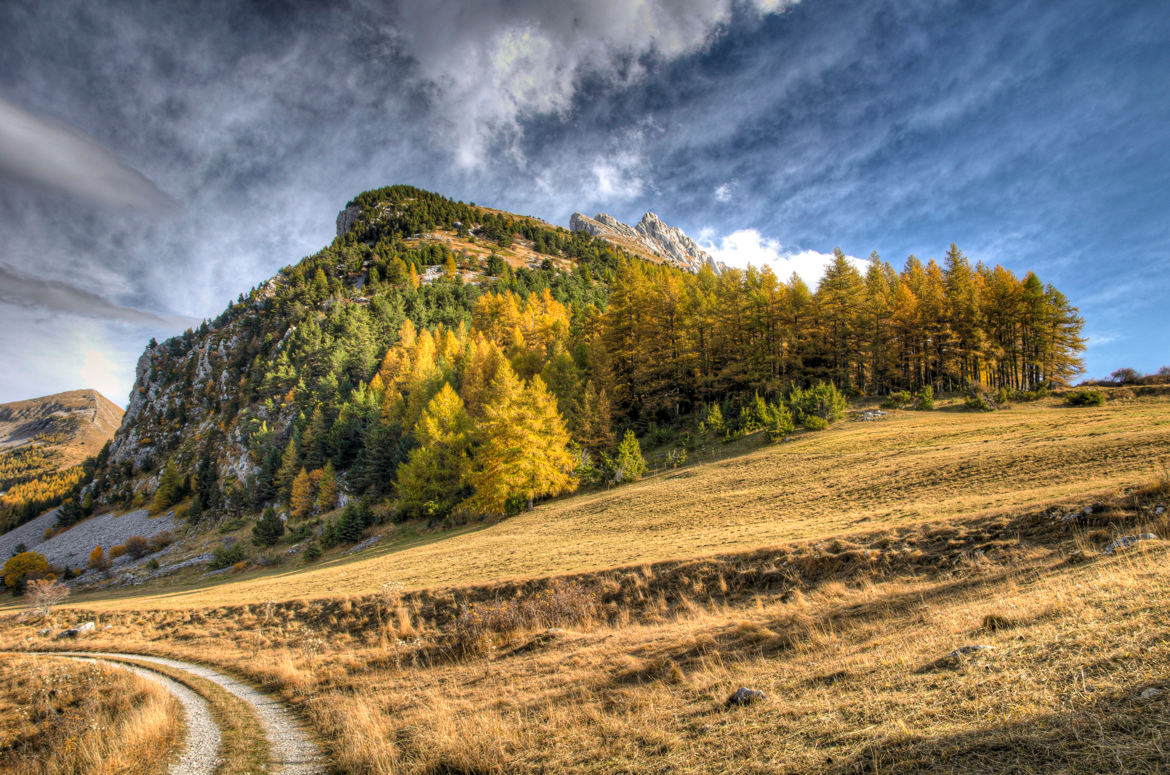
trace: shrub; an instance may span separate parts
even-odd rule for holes
[[[908,390],[903,390],[889,394],[882,405],[884,408],[899,409],[911,404],[915,397]]]
[[[813,422],[822,428],[842,418],[847,406],[847,400],[833,384],[821,382],[811,388],[803,389],[795,386],[790,393],[789,404],[794,414],[803,421],[806,427],[810,427],[807,421],[808,416],[815,416],[824,421],[823,425]]]
[[[306,548],[303,557],[305,562],[309,563],[317,561],[322,556],[323,552],[320,545],[316,542],[312,542]]]
[[[229,546],[225,546],[217,547],[213,552],[213,556],[211,560],[208,564],[208,568],[212,570],[217,570],[231,566],[247,559],[247,554],[242,544],[237,542]]]
[[[19,591],[27,580],[40,577],[49,572],[49,566],[45,557],[37,552],[28,551],[14,555],[7,560],[0,571],[5,585],[15,591]]]
[[[778,441],[791,434],[794,429],[793,417],[784,403],[768,404],[768,418],[765,426],[770,441]]]
[[[932,410],[935,408],[934,396],[932,388],[928,385],[923,385],[914,397],[914,409],[923,411]]]
[[[247,560],[242,560],[237,562],[232,565],[232,572],[237,573],[242,572],[247,569],[248,565],[249,564]]]
[[[88,567],[95,570],[103,571],[108,569],[110,564],[101,545],[97,545],[91,552],[88,559]]]
[[[108,558],[111,563],[127,553],[127,547],[124,545],[116,545],[111,547],[108,554]]]
[[[975,411],[994,411],[996,408],[995,404],[979,390],[970,390],[964,398],[966,408]]]
[[[145,565],[146,569],[150,571],[155,571],[159,569],[160,565],[159,561],[155,558],[151,558]]]
[[[807,429],[813,431],[818,431],[827,429],[829,426],[829,422],[817,415],[810,414],[810,415],[805,416],[803,425]]]
[[[69,588],[57,580],[47,578],[43,579],[35,579],[28,582],[25,596],[29,607],[40,612],[44,616],[48,616],[52,606],[57,604],[64,600],[70,593]]]
[[[1066,403],[1071,406],[1097,406],[1105,404],[1105,396],[1101,390],[1081,390],[1070,393],[1066,398]]]
[[[128,538],[124,545],[124,551],[134,559],[138,559],[150,553],[150,543],[144,536],[136,535]],[[113,550],[110,551],[112,556]]]
[[[155,553],[171,545],[175,539],[170,531],[163,531],[150,538],[148,544],[147,553]]]

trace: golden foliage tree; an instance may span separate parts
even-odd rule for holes
[[[572,491],[577,485],[571,473],[575,462],[568,449],[570,437],[557,411],[555,398],[537,375],[525,384],[508,365],[503,365],[493,385],[493,398],[484,408],[484,418],[479,428],[480,444],[476,451],[474,468],[467,479],[475,491],[467,506],[487,515],[504,515],[521,504],[531,509],[535,498]]]

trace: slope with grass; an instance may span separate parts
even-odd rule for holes
[[[317,567],[285,566],[221,584],[170,589],[84,604],[100,607],[192,607],[367,594],[391,580],[412,588],[461,586],[747,551],[793,542],[815,542],[834,536],[873,533],[906,526],[1039,508],[1056,503],[1086,503],[1097,494],[1150,478],[1170,449],[1170,402],[1160,398],[1114,400],[1102,407],[1070,408],[1053,399],[987,414],[948,409],[931,412],[895,412],[882,422],[847,422],[827,432],[801,434],[784,444],[760,446],[754,438],[733,443],[732,456],[657,474],[635,484],[551,501],[516,518],[459,531],[431,533],[353,558],[344,554]],[[729,450],[715,441],[705,455],[726,455]]]

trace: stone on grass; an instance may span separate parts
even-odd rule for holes
[[[981,644],[974,644],[972,645],[964,645],[954,650],[947,655],[948,658],[958,658],[961,656],[977,652],[994,650],[993,646]]]
[[[1157,697],[1161,695],[1162,691],[1155,687],[1148,687],[1141,692],[1140,697],[1144,699],[1149,699]]]
[[[1144,534],[1124,536],[1118,538],[1111,543],[1103,550],[1103,554],[1108,555],[1119,549],[1127,548],[1141,541],[1153,540],[1157,540],[1159,537],[1151,533],[1144,533]]]
[[[742,687],[737,690],[727,699],[726,704],[729,706],[744,706],[749,705],[757,701],[768,699],[763,691]]]

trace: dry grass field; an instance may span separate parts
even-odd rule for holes
[[[6,655],[0,662],[0,772],[16,775],[61,775],[65,773],[100,773],[104,775],[151,775],[161,771],[181,737],[182,711],[177,701],[159,685],[135,675],[107,667],[60,658],[30,657]]]
[[[368,594],[391,580],[410,589],[473,585],[745,551],[786,544],[1081,501],[1155,475],[1170,456],[1170,400],[1156,399],[1117,399],[1102,407],[1066,408],[1055,399],[992,413],[957,411],[895,412],[885,421],[840,423],[827,432],[800,434],[784,444],[761,446],[751,439],[738,443],[746,453],[653,476],[631,485],[551,501],[517,517],[478,528],[428,535],[388,548],[374,548],[354,558],[344,556],[305,570],[299,561],[251,578],[84,603],[93,607],[197,607]],[[727,452],[712,448],[708,456]]]
[[[1074,411],[1049,402],[990,414],[905,412],[881,422],[853,424],[683,469],[608,492],[580,494],[484,529],[426,537],[395,551],[177,593],[83,601],[56,616],[97,618],[98,628],[69,648],[133,650],[205,662],[273,691],[306,716],[340,774],[632,773],[1162,772],[1170,760],[1170,542],[1154,539],[1105,553],[1118,535],[1170,535],[1170,477],[1161,466],[1170,451],[1170,404],[1158,398]],[[0,649],[52,649],[35,624],[11,614],[0,620]],[[742,707],[726,703],[739,686],[763,691],[767,698]]]

